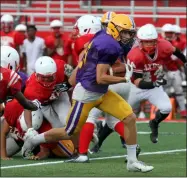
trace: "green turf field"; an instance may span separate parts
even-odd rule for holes
[[[14,157],[14,159],[10,161],[1,161],[1,176],[66,176],[114,176],[137,177],[141,176],[144,177],[149,177],[162,176],[173,177],[186,176],[186,123],[162,123],[160,127],[159,143],[155,144],[152,144],[149,139],[149,128],[147,123],[138,123],[138,141],[141,147],[142,151],[142,155],[140,156],[140,160],[144,161],[154,166],[154,171],[147,173],[134,173],[126,171],[126,163],[125,165],[123,154],[126,154],[126,150],[121,147],[119,136],[117,134],[113,134],[109,137],[107,139],[102,148],[102,150],[99,154],[91,155],[91,159],[90,163],[79,164],[77,163],[63,163],[63,160],[59,159],[50,159],[43,161],[33,161],[23,160],[20,156]],[[96,158],[102,158],[99,160]],[[35,165],[39,163],[42,164]],[[16,165],[20,165],[19,167]]]

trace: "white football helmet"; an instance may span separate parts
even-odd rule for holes
[[[157,47],[157,44],[158,34],[154,25],[150,24],[147,24],[143,26],[138,30],[137,35],[138,40],[140,45],[140,48],[145,52],[149,54],[154,54],[155,51]]]
[[[175,31],[175,33],[181,34],[179,33],[181,33],[181,29],[180,26],[176,25],[173,25],[173,27]]]
[[[137,32],[137,36],[139,40],[156,40],[158,38],[158,34],[155,27],[153,27],[155,26],[151,24],[147,24],[145,25],[140,28],[139,29]]]
[[[42,112],[38,109],[39,110],[33,111],[31,112],[32,118],[32,127],[34,130],[38,130],[41,126],[43,121],[43,116]],[[25,121],[24,114],[24,110],[19,118],[20,125],[23,131],[27,131],[28,128]]]
[[[101,23],[99,19],[91,15],[84,15],[80,17],[77,21],[74,27],[74,28],[78,30],[78,36],[82,36],[86,34],[94,34],[101,30]]]
[[[63,25],[63,23],[59,20],[53,20],[50,24],[51,29],[52,28],[57,27],[62,27]]]
[[[7,68],[15,71],[18,70],[20,61],[20,58],[18,52],[13,48],[9,46],[1,46],[1,67]]]
[[[173,25],[168,23],[164,25],[163,25],[161,29],[162,32],[161,33],[162,37],[167,40],[170,41],[172,41],[175,37],[175,29]]]
[[[12,15],[8,14],[4,14],[1,18],[1,22],[10,23],[8,22],[13,22],[14,20]]]
[[[55,62],[51,57],[45,56],[43,56],[38,58],[35,64],[35,70],[38,82],[40,82],[43,86],[48,87],[50,87],[55,81],[56,77],[57,67]]]
[[[13,26],[14,20],[12,15],[8,14],[4,14],[1,18],[1,29],[5,32],[7,33],[13,30]]]
[[[15,28],[15,31],[26,31],[27,29],[26,25],[22,24],[18,24]]]

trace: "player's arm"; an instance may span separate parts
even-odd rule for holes
[[[143,78],[143,74],[142,73],[138,73],[134,72],[133,75],[134,79],[134,83],[138,88],[145,89],[153,89],[154,87],[158,87],[162,85],[166,85],[167,82],[166,81],[164,78],[159,78],[155,81],[154,82],[150,81],[149,82],[144,80]]]
[[[4,160],[8,160],[12,159],[7,156],[6,147],[6,137],[10,130],[10,128],[8,123],[5,118],[2,122],[1,127],[1,159]]]
[[[26,109],[24,111],[24,116],[25,122],[27,126],[28,130],[30,128],[32,128],[32,118],[31,111]]]
[[[76,84],[76,76],[78,69],[78,65],[73,71],[70,77],[69,77],[68,81],[71,86],[75,86]]]
[[[187,59],[185,55],[183,54],[181,50],[175,47],[173,47],[173,55],[174,55],[180,59],[186,66],[187,63]]]
[[[19,100],[18,101],[24,108],[25,109],[33,111],[35,111],[40,107],[40,103],[35,103],[25,98],[23,94],[19,91],[20,92],[18,92],[14,95],[15,99]]]
[[[108,64],[98,64],[96,70],[96,80],[98,84],[114,84],[118,83],[127,82],[125,78],[126,77],[118,77],[110,75],[107,74],[110,68],[110,65]]]

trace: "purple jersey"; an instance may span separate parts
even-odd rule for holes
[[[111,65],[115,63],[115,62],[121,54],[122,50],[118,42],[110,35],[109,35],[104,31],[99,31],[94,37],[88,46],[83,58],[79,66],[79,68],[76,77],[77,83],[80,82],[81,84],[86,90],[99,93],[106,93],[108,89],[108,85],[98,84],[96,81],[96,68],[97,64],[107,64]]]
[[[21,77],[22,81],[22,90],[24,90],[26,82],[26,81],[28,78],[28,76],[24,73],[19,71],[17,72],[20,77]]]

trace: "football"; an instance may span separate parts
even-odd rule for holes
[[[125,75],[125,64],[123,63],[119,60],[118,60],[111,66],[110,71],[110,75],[124,77]]]

